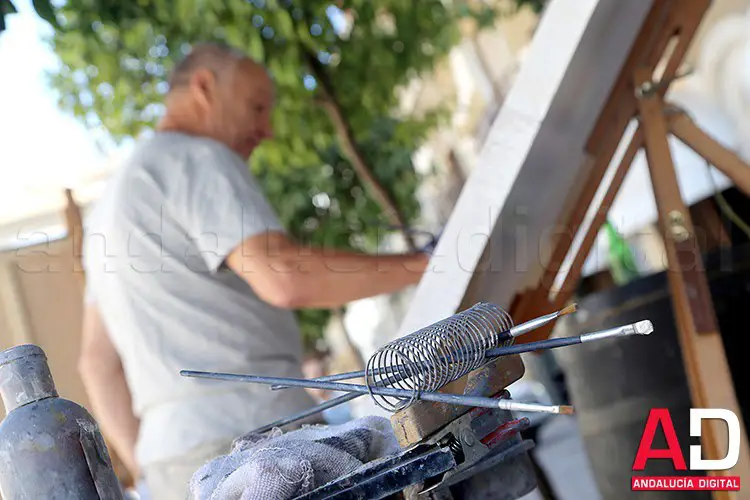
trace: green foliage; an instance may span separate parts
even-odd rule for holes
[[[56,29],[61,29],[61,28],[56,18],[55,12],[49,0],[32,0],[32,4],[36,12],[39,16],[50,24]]]
[[[301,331],[303,343],[303,348],[305,352],[315,352],[318,348],[318,341],[321,337],[321,333],[322,329],[329,321],[331,314],[330,310],[318,309],[303,309],[296,312]]]
[[[252,160],[251,171],[262,184],[282,223],[294,237],[301,241],[326,248],[354,248],[374,252],[386,231],[380,207],[372,198],[366,195],[366,189],[346,158],[334,143],[327,147],[316,150],[316,164],[288,162],[281,169],[276,154],[294,159],[291,148],[289,152],[275,148],[261,148]],[[411,220],[418,214],[418,204],[413,192],[419,179],[411,163],[409,142],[415,132],[406,130],[407,124],[391,119],[377,121],[369,134],[359,143],[369,164],[376,165],[375,174]],[[306,346],[311,349],[329,318],[329,310],[302,310],[297,313]]]
[[[548,0],[514,0],[514,1],[518,8],[529,7],[534,13],[539,14],[543,11],[546,5]]]
[[[341,148],[327,111],[319,105],[321,85],[311,74],[310,55],[321,63],[315,65],[327,82],[376,179],[384,186],[410,223],[419,215],[414,193],[419,181],[410,157],[440,117],[442,109],[420,116],[395,116],[398,100],[396,90],[416,76],[431,70],[459,39],[457,19],[473,15],[485,26],[493,17],[486,7],[476,12],[439,0],[408,2],[401,0],[352,0],[335,2],[354,21],[347,30],[338,31],[330,15],[332,3],[295,0],[175,0],[171,1],[67,0],[56,16],[62,25],[51,42],[63,65],[51,78],[55,88],[61,92],[60,105],[92,126],[103,125],[116,141],[134,137],[154,126],[162,111],[160,101],[166,91],[165,76],[194,42],[218,41],[237,46],[268,67],[277,85],[277,103],[274,116],[275,139],[262,146],[254,155],[250,166],[288,229],[299,238],[320,245],[373,250],[384,232],[376,222],[383,221],[382,209],[371,199]],[[328,317],[325,311],[302,311],[300,316],[306,335],[314,335]]]
[[[610,220],[606,220],[603,225],[609,246],[609,258],[610,270],[614,280],[617,285],[623,285],[639,277],[639,273],[632,250],[623,236],[619,233]]]
[[[7,15],[16,13],[17,11],[15,7],[10,0],[0,0],[0,33],[5,30],[6,26],[5,19]]]

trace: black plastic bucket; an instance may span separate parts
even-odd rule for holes
[[[700,443],[689,435],[689,410],[692,405],[671,303],[667,273],[663,272],[636,280],[626,285],[591,294],[580,299],[578,312],[557,324],[554,336],[571,336],[646,319],[653,321],[654,331],[649,337],[629,337],[573,346],[554,350],[554,356],[563,371],[571,402],[575,407],[582,436],[603,500],[619,500],[627,498],[669,499],[682,498],[710,500],[710,492],[631,491],[631,476],[700,476],[704,474],[675,470],[668,459],[649,460],[644,471],[634,472],[632,467],[649,412],[653,408],[669,408],[685,461],[689,466],[689,445]],[[737,383],[747,375],[738,340],[747,334],[746,315],[750,310],[750,247],[745,245],[705,257],[708,280],[745,424],[748,419],[748,388]],[[653,448],[667,448],[663,432],[658,429]]]

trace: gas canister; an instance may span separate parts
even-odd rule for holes
[[[0,353],[0,393],[7,415],[0,425],[0,494],[4,500],[73,500],[123,500],[123,492],[112,466],[109,454],[95,420],[83,407],[58,395],[44,351],[36,345],[20,345]]]

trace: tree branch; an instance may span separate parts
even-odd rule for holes
[[[343,151],[351,162],[354,169],[383,210],[390,223],[399,227],[410,251],[415,251],[416,247],[411,234],[406,231],[407,223],[403,215],[389,194],[374,176],[356,140],[351,126],[346,118],[338,101],[332,84],[325,70],[314,54],[306,50],[304,57],[311,72],[319,85],[320,93],[319,101],[328,113],[338,137]]]

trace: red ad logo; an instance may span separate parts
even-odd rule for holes
[[[633,464],[633,471],[643,471],[650,459],[670,459],[675,470],[688,470],[684,455],[676,434],[669,410],[665,408],[655,408],[650,411]],[[689,471],[717,471],[728,470],[736,466],[739,458],[740,444],[740,429],[738,417],[731,411],[724,409],[690,409],[690,436],[701,437],[702,420],[721,419],[728,425],[728,448],[725,456],[720,459],[703,459],[700,445],[691,445],[689,451]],[[736,476],[708,477],[676,476],[632,476],[631,490],[705,490],[740,491],[740,478]],[[667,442],[667,449],[656,449],[652,447],[656,432],[660,427]]]

